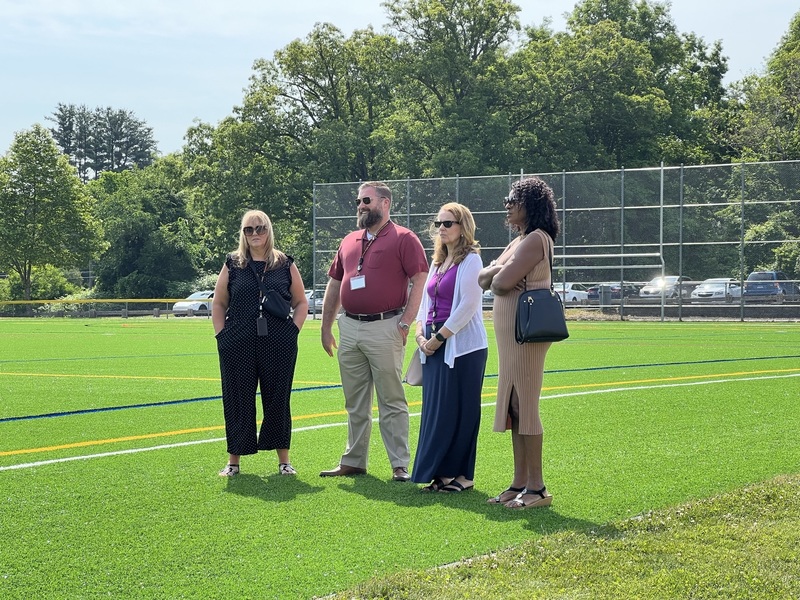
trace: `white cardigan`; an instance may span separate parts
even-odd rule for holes
[[[482,296],[483,291],[478,283],[478,275],[483,266],[480,256],[470,252],[458,266],[456,276],[453,303],[450,315],[443,324],[454,334],[447,338],[444,361],[450,368],[454,367],[455,358],[488,347],[487,334],[483,323]],[[437,271],[431,264],[425,285],[422,301],[416,319],[423,324],[423,331],[427,320],[431,299],[427,292],[428,284]],[[422,364],[426,362],[426,355],[420,351]]]

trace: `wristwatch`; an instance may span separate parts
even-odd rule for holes
[[[401,321],[399,323],[400,328],[407,332],[409,330],[410,326],[410,325]]]
[[[440,332],[436,332],[435,337],[437,340],[443,343],[446,339]]]

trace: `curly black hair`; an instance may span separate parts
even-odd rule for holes
[[[541,179],[537,177],[530,177],[512,182],[509,198],[525,206],[526,220],[524,231],[525,235],[537,229],[542,229],[555,241],[561,227],[557,215],[557,210],[553,190]]]

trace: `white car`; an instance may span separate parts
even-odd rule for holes
[[[173,315],[178,316],[188,316],[190,308],[194,314],[202,314],[206,315],[211,313],[212,307],[212,301],[214,294],[214,290],[206,290],[193,293],[186,299],[175,303],[172,308]]]
[[[699,302],[731,302],[735,299],[741,297],[742,291],[741,285],[738,280],[731,278],[711,278],[705,280],[692,291],[690,297],[692,301]]]
[[[554,282],[555,291],[561,296],[562,301],[566,302],[583,303],[588,303],[588,286],[582,283],[558,282]]]

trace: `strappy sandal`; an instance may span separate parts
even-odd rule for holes
[[[221,477],[232,477],[238,475],[240,472],[240,468],[238,464],[228,464],[217,474]]]
[[[437,492],[441,490],[444,486],[443,480],[436,478],[430,484],[425,486],[420,489],[421,492],[426,493]]]
[[[516,498],[518,494],[525,491],[525,487],[517,488],[513,487],[509,487],[494,498],[487,499],[487,503],[494,504],[504,504]],[[514,496],[503,500],[502,495],[513,492]]]
[[[294,469],[290,463],[279,463],[279,475],[293,476],[297,475],[297,471]]]
[[[548,494],[545,487],[543,487],[539,490],[530,490],[526,488],[524,491],[517,495],[517,497],[505,504],[506,507],[512,509],[522,509],[540,507],[550,506],[552,502],[552,495]],[[538,496],[538,498],[528,502],[525,501],[525,496]]]
[[[439,489],[439,492],[450,493],[458,493],[468,491],[474,488],[474,482],[466,486],[455,479],[450,482]]]

